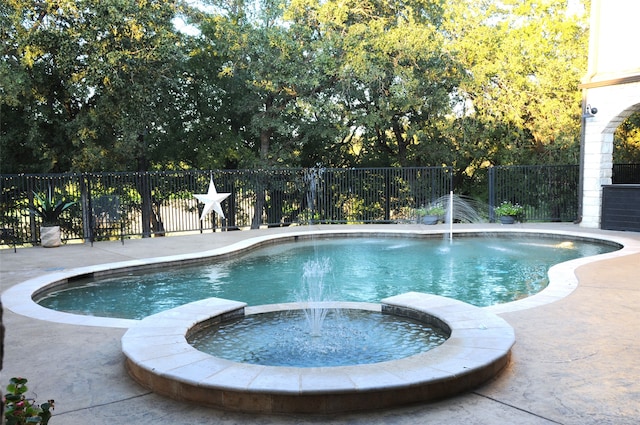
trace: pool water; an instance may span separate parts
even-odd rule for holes
[[[87,315],[137,319],[203,298],[216,297],[245,302],[254,305],[299,301],[304,265],[310,261],[320,261],[325,265],[325,300],[342,301],[378,302],[383,298],[411,291],[435,294],[453,298],[481,307],[518,300],[541,291],[547,284],[547,271],[552,265],[573,259],[612,251],[616,248],[606,244],[545,238],[460,237],[451,241],[439,239],[390,237],[364,238],[351,237],[289,242],[258,249],[228,260],[212,260],[207,264],[185,267],[162,267],[156,270],[75,281],[69,287],[43,294],[37,301],[42,306],[56,310]]]
[[[313,367],[327,367],[377,363],[399,359],[430,350],[440,345],[447,339],[448,335],[440,329],[418,321],[377,312],[345,309],[335,310],[330,309],[318,334],[311,336],[303,312],[299,310],[282,311],[252,315],[203,329],[188,338],[189,343],[199,350],[215,356],[238,362],[272,366]]]

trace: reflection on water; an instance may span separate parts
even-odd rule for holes
[[[379,302],[383,298],[410,291],[429,293],[450,297],[478,306],[485,306],[513,301],[538,292],[547,285],[547,271],[551,265],[572,259],[612,251],[612,246],[587,242],[568,242],[547,238],[456,238],[452,243],[443,240],[393,237],[389,238],[344,238],[286,243],[253,251],[241,257],[200,266],[163,268],[157,271],[93,280],[77,281],[72,288],[46,295],[38,302],[43,306],[63,311],[109,317],[140,318],[190,302],[210,297],[217,297],[241,301],[254,305],[298,301],[305,262],[327,258],[326,274],[323,278],[330,287],[333,301]]]
[[[201,351],[233,361],[271,366],[320,367],[375,363],[399,359],[427,351],[443,343],[448,338],[442,330],[414,320],[374,312],[347,310],[331,310],[325,319],[326,323],[321,333],[311,336],[303,313],[298,310],[251,315],[241,319],[204,329],[189,337],[189,343]]]

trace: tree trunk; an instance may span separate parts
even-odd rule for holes
[[[266,201],[266,186],[262,180],[258,179],[255,190],[256,192],[256,203],[254,213],[252,220],[251,229],[258,229],[262,222],[262,216]],[[267,165],[270,145],[270,140],[273,134],[273,128],[269,128],[261,131],[260,138],[260,157],[263,163]],[[272,102],[268,99],[266,104],[267,112],[268,114]]]
[[[141,209],[142,231],[142,237],[147,238],[151,236],[151,224],[152,206],[151,191],[148,172],[149,163],[144,146],[144,135],[140,134],[138,140],[141,151],[137,159],[138,165],[138,170],[140,173],[140,180],[138,180],[138,188],[142,201]]]
[[[392,118],[392,127],[398,148],[397,158],[400,166],[406,166],[407,158],[407,149],[408,143],[406,139],[406,135],[404,134],[399,121],[397,117]]]
[[[264,209],[265,203],[266,202],[265,191],[260,182],[256,188],[256,203],[255,207],[254,214],[251,225],[251,229],[259,229],[262,222],[262,213]]]

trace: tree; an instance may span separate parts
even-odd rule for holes
[[[74,44],[61,37],[58,26],[69,26],[67,16],[57,11],[52,2],[4,1],[0,9],[2,25],[2,46],[0,68],[0,107],[2,126],[2,172],[44,171],[62,171],[70,168],[70,162],[66,152],[72,148],[67,125],[74,106],[73,92],[67,81],[66,75],[74,68],[69,58],[73,51]],[[28,170],[16,168],[23,164],[27,164]],[[75,9],[70,1],[69,9]]]
[[[614,140],[614,162],[623,164],[626,163],[640,163],[640,112],[636,112],[627,118],[616,130]]]
[[[372,166],[453,165],[461,179],[486,166],[498,164],[577,163],[580,108],[578,84],[586,63],[586,27],[584,16],[567,14],[564,2],[544,0],[465,1],[415,0],[411,2],[312,0],[211,0],[205,13],[173,0],[45,0],[37,2],[13,0],[0,4],[3,43],[0,59],[0,125],[3,172],[91,170],[143,170],[170,167],[225,168],[249,167]],[[189,18],[201,32],[192,38],[176,30],[172,21],[178,15]]]
[[[1,102],[3,127],[2,152],[4,164],[9,155],[17,157],[15,163],[20,167],[34,159],[32,171],[53,171],[148,168],[152,157],[161,158],[163,135],[167,121],[175,109],[170,105],[179,89],[180,71],[184,53],[180,46],[181,36],[174,30],[172,20],[179,9],[178,3],[159,0],[140,2],[133,0],[45,0],[37,2],[17,0],[2,5],[3,40],[0,69],[3,90]],[[27,129],[20,132],[9,130],[14,128]]]
[[[448,151],[453,157],[456,187],[465,187],[469,191],[474,184],[476,172],[492,165],[578,163],[581,106],[578,85],[586,67],[587,49],[587,33],[586,16],[568,12],[566,3],[541,0],[492,2],[494,1],[461,1],[452,6],[446,24],[448,48],[465,69],[464,76],[454,93],[459,102],[451,121],[443,130],[449,145]]]
[[[342,132],[329,143],[351,144],[345,151],[350,151],[359,165],[413,165],[412,152],[418,144],[434,142],[424,129],[436,125],[450,110],[450,93],[457,81],[457,65],[444,49],[444,35],[441,31],[444,13],[439,2],[425,1],[390,3],[381,1],[315,2],[302,0],[292,3],[292,16],[301,23],[313,21],[318,29],[313,45],[323,72],[332,76],[333,85],[323,97],[336,106],[330,109],[336,117],[336,128]]]
[[[501,2],[461,2],[449,21],[452,47],[458,59],[464,64],[466,77],[459,86],[459,93],[466,109],[460,125],[451,127],[456,131],[463,126],[468,141],[481,144],[481,139],[491,139],[496,130],[503,134],[500,146],[488,160],[492,163],[577,163],[579,149],[580,97],[578,85],[586,67],[587,49],[587,28],[584,16],[568,13],[565,2],[552,2],[545,0],[530,0],[526,2],[510,0]],[[483,124],[479,127],[474,124],[472,128],[465,127],[470,116]],[[474,131],[483,128],[483,132]]]
[[[202,48],[198,51],[199,65],[204,69],[209,69],[209,86],[218,88],[207,91],[216,99],[211,102],[221,108],[209,108],[211,121],[215,121],[214,114],[224,121],[226,135],[221,137],[229,145],[244,153],[238,162],[240,166],[264,168],[300,166],[310,127],[304,125],[314,113],[311,109],[314,97],[325,88],[324,77],[314,64],[314,53],[310,45],[311,32],[294,24],[285,23],[280,2],[263,1],[251,5],[258,9],[251,8],[242,2],[216,3],[219,13],[203,17],[200,22],[203,38]],[[256,204],[253,226],[257,227],[261,221],[261,215],[266,205],[270,181],[256,182]]]
[[[231,12],[205,16],[200,23],[203,39],[202,47],[198,53],[200,64],[207,74],[200,72],[209,87],[218,88],[207,92],[213,97],[209,100],[215,107],[202,112],[216,118],[212,115],[222,112],[223,121],[227,123],[227,130],[238,145],[243,146],[245,152],[253,151],[253,158],[243,158],[245,164],[259,164],[264,167],[278,157],[269,152],[272,138],[277,137],[276,128],[287,127],[283,119],[277,120],[278,112],[284,112],[289,104],[295,97],[295,91],[284,70],[285,62],[281,56],[285,47],[282,43],[285,31],[275,26],[269,10],[264,10],[259,17],[249,20],[246,8],[243,2],[234,2],[226,7]],[[266,2],[263,6],[268,9],[270,3]],[[221,9],[225,4],[217,4]]]

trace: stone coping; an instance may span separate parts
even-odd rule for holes
[[[11,287],[2,294],[2,302],[4,307],[18,314],[36,319],[75,325],[126,328],[133,326],[139,320],[101,317],[72,314],[53,310],[42,307],[32,300],[42,292],[81,277],[106,275],[125,272],[134,269],[154,268],[160,265],[198,263],[215,257],[227,258],[249,250],[276,243],[315,237],[341,237],[345,236],[360,237],[441,237],[449,233],[442,229],[427,230],[422,226],[411,229],[350,228],[350,226],[335,226],[337,229],[304,230],[262,235],[248,238],[221,248],[184,254],[133,260],[95,265],[59,271],[37,277]],[[539,293],[518,301],[486,307],[486,309],[495,313],[502,313],[526,309],[550,303],[567,296],[576,288],[578,283],[574,269],[584,264],[604,259],[613,258],[640,252],[640,242],[618,235],[555,229],[524,228],[509,226],[454,229],[453,236],[515,235],[537,236],[579,239],[618,244],[624,248],[615,252],[576,259],[552,266],[549,271],[549,286]]]
[[[381,306],[364,303],[332,303],[330,308],[360,308],[407,316],[426,321],[442,321],[451,332],[449,340],[429,351],[397,360],[365,365],[303,368],[266,366],[240,363],[218,358],[197,350],[186,341],[186,334],[201,323],[244,314],[245,303],[215,298],[198,301],[147,317],[128,330],[121,339],[128,372],[137,382],[155,392],[176,399],[234,411],[273,413],[330,413],[374,409],[443,398],[474,388],[499,373],[508,363],[515,338],[513,328],[500,317],[483,309],[455,300],[439,296],[410,292],[383,300]],[[304,308],[304,302],[251,308],[251,313],[288,309]]]

